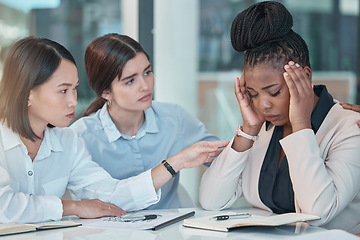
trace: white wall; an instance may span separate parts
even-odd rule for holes
[[[123,34],[129,36],[138,41],[139,41],[139,1],[137,0],[121,0],[121,11],[123,23]]]
[[[165,102],[170,102],[179,104],[195,116],[197,116],[197,81],[198,59],[197,50],[198,46],[199,4],[199,0],[154,0],[154,58],[155,90],[155,100]],[[194,203],[198,203],[198,193],[199,173],[198,169],[183,169],[181,173],[180,181],[190,195]]]

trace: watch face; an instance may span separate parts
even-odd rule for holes
[[[235,130],[235,134],[239,136],[240,136],[241,126],[237,126],[239,127]]]

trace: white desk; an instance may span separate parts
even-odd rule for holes
[[[78,240],[98,240],[107,239],[112,240],[116,239],[133,240],[180,240],[185,239],[198,240],[233,239],[287,239],[299,236],[305,237],[307,233],[309,237],[314,233],[326,233],[326,229],[310,226],[305,223],[299,223],[295,225],[291,225],[276,227],[259,227],[241,228],[227,233],[223,232],[212,231],[182,227],[182,221],[181,221],[155,231],[147,230],[113,229],[103,229],[80,227],[76,227],[50,230],[40,231],[0,237],[0,240],[61,240],[65,239]],[[198,217],[218,214],[220,211],[206,211],[202,209],[179,209],[179,211],[187,212],[193,210],[196,212],[195,216]],[[240,211],[249,211],[253,214],[270,214],[266,212],[256,209],[251,209],[247,208]],[[85,223],[88,221],[95,221],[91,219],[85,219],[67,218],[65,219]],[[348,239],[360,239],[352,234]],[[320,239],[318,238],[310,238],[313,239]]]

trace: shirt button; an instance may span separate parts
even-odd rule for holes
[[[28,171],[28,175],[31,176],[33,175],[33,171]]]

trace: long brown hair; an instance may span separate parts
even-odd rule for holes
[[[76,65],[74,58],[67,49],[60,44],[49,39],[32,37],[28,37],[18,41],[12,46],[7,55],[5,60],[2,78],[0,82],[0,121],[5,124],[13,131],[24,137],[33,141],[38,137],[34,132],[30,124],[28,112],[28,99],[31,90],[45,83],[56,70],[60,64],[61,60],[65,59],[70,61]]]
[[[90,43],[85,52],[85,66],[89,85],[97,95],[97,99],[88,107],[84,115],[85,116],[97,111],[105,104],[106,100],[101,97],[104,90],[110,90],[112,81],[117,77],[121,77],[123,69],[127,62],[136,56],[136,54],[141,52],[148,56],[139,43],[128,36],[112,33],[97,38]]]

